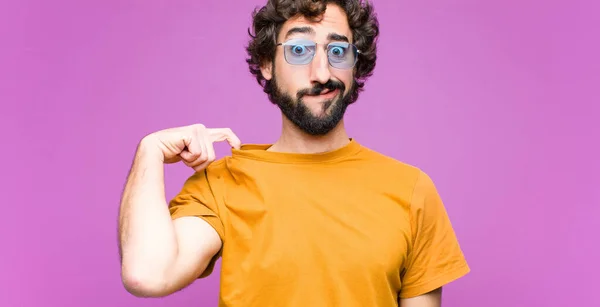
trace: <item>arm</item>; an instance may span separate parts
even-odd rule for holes
[[[431,178],[422,171],[415,183],[410,205],[410,220],[412,236],[412,240],[402,276],[402,288],[399,295],[405,306],[427,307],[432,306],[437,307],[441,305],[441,287],[446,285],[466,275],[470,270],[462,251],[445,207]]]
[[[399,303],[399,307],[441,307],[442,289],[441,287],[432,291],[416,297],[403,299],[400,299]]]
[[[221,246],[221,242],[217,233],[208,223],[197,217],[183,217],[173,221],[166,204],[164,188],[164,166],[159,152],[148,150],[140,143],[122,197],[119,215],[119,249],[121,260],[121,273],[123,283],[128,292],[141,297],[156,297],[165,296],[177,291],[193,282],[204,270],[213,256],[217,253]]]

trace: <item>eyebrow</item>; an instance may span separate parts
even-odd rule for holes
[[[314,29],[310,27],[306,26],[304,27],[296,27],[292,28],[286,33],[285,38],[286,39],[295,34],[309,34],[314,35],[315,33]],[[327,38],[330,41],[338,41],[349,42],[349,38],[344,35],[339,34],[335,33],[330,33]]]
[[[334,33],[330,33],[328,36],[328,40],[331,41],[340,41],[349,42],[349,40],[346,36]]]

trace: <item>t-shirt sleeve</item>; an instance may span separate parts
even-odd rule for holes
[[[181,217],[186,217],[193,216],[201,218],[213,227],[223,242],[225,237],[223,224],[220,215],[218,204],[214,195],[213,190],[209,181],[206,169],[204,171],[195,173],[186,180],[181,190],[169,203],[170,216],[174,220]],[[216,260],[221,256],[222,248],[211,260],[204,272],[198,278],[202,278],[212,274]]]
[[[402,286],[399,298],[407,298],[421,295],[447,284],[465,275],[470,271],[443,203],[434,184],[429,176],[421,171],[413,193],[410,210],[411,219],[412,242],[402,277]]]

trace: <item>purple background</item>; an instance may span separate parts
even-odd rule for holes
[[[597,290],[600,272],[597,217],[600,213],[599,86],[600,82],[598,0],[585,3],[548,1],[375,1],[382,27],[378,67],[358,103],[350,108],[347,123],[350,134],[363,144],[424,169],[434,178],[447,207],[473,272],[446,288],[443,306],[600,306]],[[141,300],[127,294],[120,283],[116,231],[119,198],[137,141],[145,134],[160,129],[200,122],[212,127],[231,127],[245,143],[271,143],[279,134],[280,117],[248,72],[244,56],[251,9],[264,1],[1,1],[0,6],[0,127],[2,150],[0,237],[0,306],[103,306],[217,306],[218,274],[197,282],[188,289],[164,299]],[[190,172],[184,165],[167,167],[167,193],[172,198]],[[220,156],[229,153],[226,144],[216,145]]]

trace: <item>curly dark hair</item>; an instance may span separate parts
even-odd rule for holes
[[[264,78],[260,70],[261,66],[274,60],[275,56],[277,38],[282,26],[289,18],[300,15],[308,19],[318,21],[320,16],[325,12],[327,4],[336,4],[344,10],[348,19],[348,23],[353,35],[353,42],[360,51],[358,60],[354,68],[355,98],[362,89],[367,78],[371,76],[375,67],[377,56],[377,40],[379,33],[379,24],[373,8],[372,4],[358,0],[268,0],[267,4],[252,13],[253,20],[252,27],[247,30],[251,38],[246,49],[248,56],[246,60],[249,66],[249,70],[263,88],[265,93],[271,95],[273,91],[271,81]]]

